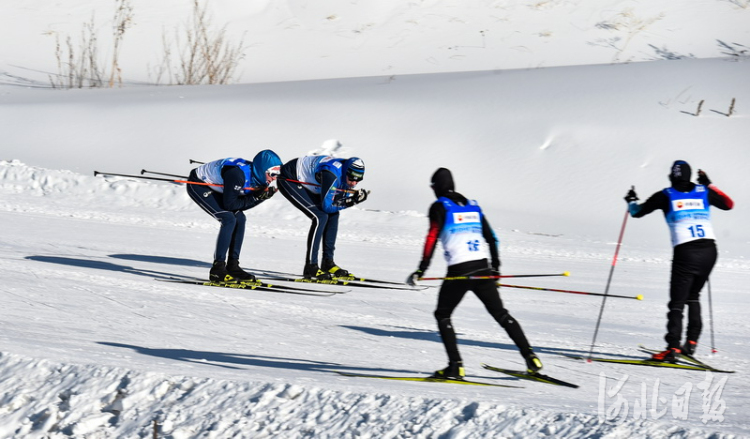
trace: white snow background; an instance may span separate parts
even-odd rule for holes
[[[748,335],[749,204],[750,6],[743,0],[677,2],[593,1],[330,1],[322,2],[213,0],[210,10],[231,35],[247,43],[238,85],[169,87],[149,85],[148,65],[158,62],[161,30],[176,27],[190,12],[190,2],[134,0],[135,25],[125,36],[122,50],[123,88],[53,90],[47,77],[55,72],[54,35],[76,35],[95,9],[103,43],[110,31],[113,2],[13,0],[0,3],[0,380],[0,438],[22,438],[168,438],[502,438],[750,437]],[[470,293],[453,316],[468,374],[475,380],[521,387],[503,388],[345,378],[334,371],[423,376],[447,364],[433,317],[437,288],[415,291],[352,288],[344,295],[316,297],[173,284],[156,280],[171,275],[206,276],[219,225],[189,200],[182,185],[136,179],[94,177],[93,171],[139,174],[142,169],[186,175],[196,160],[251,156],[269,147],[286,160],[313,152],[363,157],[368,169],[362,187],[373,191],[367,202],[342,213],[336,261],[361,276],[401,281],[417,267],[427,226],[431,174],[441,165],[452,169],[458,191],[479,201],[500,239],[504,274],[572,272],[570,277],[507,279],[505,283],[604,293],[621,226],[625,231],[609,294],[645,297],[643,301],[609,298],[605,303],[594,353],[639,358],[638,343],[662,348],[671,256],[668,232],[661,213],[624,223],[626,190],[634,184],[642,200],[667,185],[669,165],[680,158],[705,171],[738,205],[730,212],[712,210],[721,255],[711,279],[711,310],[704,290],[704,331],[697,356],[734,375],[573,361],[563,354],[589,354],[602,297],[504,288],[500,294],[545,363],[545,373],[580,385],[578,390],[524,381],[482,370],[480,362],[521,369],[524,362],[509,339]],[[301,272],[309,222],[280,195],[248,212],[248,227],[241,262],[245,268]],[[442,276],[445,266],[438,251],[427,275]],[[718,352],[710,353],[712,330]]]

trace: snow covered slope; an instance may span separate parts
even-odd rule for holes
[[[743,211],[750,184],[744,174],[750,126],[745,108],[750,102],[750,62],[713,59],[478,73],[406,76],[390,82],[372,78],[208,87],[154,87],[52,92],[48,90],[7,87],[0,98],[0,119],[4,126],[3,157],[54,169],[63,168],[89,175],[93,170],[137,174],[142,169],[187,175],[190,158],[204,161],[227,156],[253,156],[259,149],[273,148],[285,161],[319,149],[324,142],[335,137],[344,145],[339,154],[362,156],[369,170],[364,186],[374,191],[367,208],[387,211],[422,210],[432,194],[428,184],[431,173],[448,163],[457,176],[458,189],[479,200],[494,220],[494,226],[512,229],[523,226],[545,234],[577,234],[581,230],[600,239],[614,239],[626,204],[621,199],[632,184],[643,198],[669,184],[666,177],[671,163],[679,158],[707,171],[714,181],[738,199],[738,212]],[[750,234],[742,213],[715,216],[722,235],[722,248],[746,257]],[[634,229],[658,243],[669,244],[661,219],[654,216],[632,224]],[[723,116],[734,97],[737,114]],[[692,116],[701,101],[705,101],[700,116]]]
[[[441,0],[381,0],[374,2],[343,0],[310,1],[304,0],[209,0],[214,32],[223,26],[232,43],[244,42],[245,56],[238,64],[241,82],[267,82],[333,78],[516,69],[695,58],[737,57],[750,51],[750,3],[746,0],[694,0],[684,4],[665,1],[642,2],[631,0],[495,0],[491,1]],[[98,32],[100,54],[104,59],[112,53],[112,30],[116,1],[68,0],[60,3],[43,0],[5,0],[0,7],[0,27],[13,36],[0,45],[0,73],[6,71],[8,81],[24,80],[49,85],[48,74],[58,72],[55,56],[56,38],[64,45],[69,35],[77,52],[83,25],[93,19]],[[126,31],[120,47],[120,65],[126,82],[154,82],[164,57],[163,38],[174,42],[191,15],[192,0],[131,0],[133,23]]]

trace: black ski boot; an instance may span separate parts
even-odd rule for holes
[[[444,369],[436,371],[430,378],[442,379],[459,380],[463,380],[465,376],[464,368],[462,362],[449,362],[449,366]]]
[[[306,279],[331,280],[332,276],[330,273],[325,272],[320,269],[317,263],[309,263],[304,266],[303,277]]]
[[[530,351],[523,356],[526,362],[527,367],[527,371],[532,374],[536,373],[541,370],[543,366],[541,361],[533,351],[529,350]]]
[[[209,280],[212,282],[225,282],[232,279],[227,270],[225,261],[215,260],[213,264],[209,274]]]
[[[238,260],[233,259],[229,259],[226,265],[226,269],[228,273],[235,281],[242,282],[257,282],[257,278],[252,274],[248,273],[241,268]]]
[[[345,278],[354,276],[348,271],[336,265],[332,259],[324,259],[321,269],[324,272],[330,273],[331,277],[341,278]]]
[[[697,342],[692,340],[687,340],[685,344],[682,346],[681,350],[682,354],[687,356],[689,357],[693,357],[696,349],[697,347]]]

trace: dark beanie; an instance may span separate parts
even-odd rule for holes
[[[685,181],[690,181],[691,175],[691,170],[690,165],[686,162],[682,160],[678,160],[673,163],[669,176],[670,181],[674,182]]]
[[[451,173],[448,169],[444,168],[439,168],[433,175],[431,181],[431,185],[434,192],[437,197],[439,197],[444,195],[455,190],[454,182]]]

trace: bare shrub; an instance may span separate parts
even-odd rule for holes
[[[193,0],[193,7],[192,16],[182,27],[175,30],[175,41],[173,45],[165,33],[162,39],[164,51],[162,61],[156,72],[156,83],[161,83],[162,77],[166,75],[168,83],[183,85],[212,84],[227,84],[234,81],[235,72],[239,62],[244,56],[244,41],[234,44],[227,39],[225,26],[217,30],[213,30],[212,18],[207,12],[207,3],[201,7],[199,0]],[[176,53],[172,50],[176,46]]]
[[[133,15],[133,8],[128,0],[116,0],[116,4],[113,31],[113,48],[111,72],[109,83],[109,87],[113,87],[116,79],[119,85],[122,86],[122,81],[121,70],[119,66],[119,56],[122,40],[126,30],[132,25]]]
[[[91,21],[82,25],[81,37],[76,51],[71,36],[66,37],[63,45],[60,40],[60,36],[56,34],[55,54],[57,62],[58,72],[57,76],[50,76],[50,82],[54,88],[64,88],[103,87],[107,76],[106,69],[99,61],[99,46],[94,15],[92,14]],[[113,87],[116,80],[122,86],[121,71],[118,60],[123,36],[132,23],[133,9],[129,0],[115,0],[115,9],[113,33],[113,48],[111,64],[111,70],[108,83],[109,87]]]
[[[82,28],[77,52],[74,47],[72,39],[69,35],[63,44],[60,40],[60,36],[56,34],[56,42],[55,53],[57,62],[58,72],[57,76],[49,76],[53,88],[68,88],[101,87],[103,83],[102,79],[104,75],[97,61],[98,57],[98,45],[95,27],[95,20],[93,14],[90,22],[84,24]]]
[[[616,53],[612,61],[613,63],[630,61],[621,59],[621,56],[626,50],[634,38],[643,32],[654,23],[664,18],[663,13],[653,17],[645,18],[640,17],[635,14],[633,8],[625,8],[620,12],[615,14],[608,19],[595,24],[597,28],[605,30],[616,34],[608,39],[599,39],[592,45],[599,45],[615,49]]]

